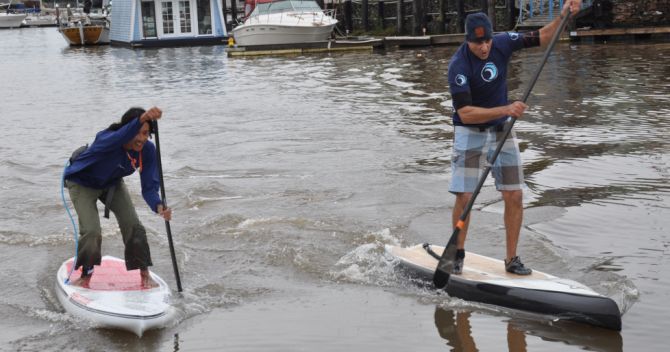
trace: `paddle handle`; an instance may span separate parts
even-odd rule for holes
[[[157,163],[159,174],[160,188],[161,194],[161,198],[164,209],[168,207],[166,199],[162,166],[162,159],[161,157],[160,146],[158,124],[156,120],[152,120],[153,126],[152,126],[155,137],[156,150],[157,158]],[[178,292],[182,292],[182,287],[177,263],[176,256],[171,233],[170,222],[167,220],[165,220],[165,224],[171,257],[172,261],[173,269],[175,276]]]
[[[484,170],[472,195],[459,218],[458,222],[454,229],[449,241],[442,254],[437,266],[433,279],[435,286],[439,288],[446,286],[450,275],[450,271],[456,251],[457,239],[460,232],[464,228],[466,220],[482,187],[492,168],[517,119],[512,117],[505,129],[504,134],[498,143],[495,151]],[[526,102],[551,52],[568,22],[572,12],[568,11],[566,16],[562,20],[554,33],[550,42],[544,54],[541,62],[523,96],[522,102]]]

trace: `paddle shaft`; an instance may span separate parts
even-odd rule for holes
[[[155,136],[155,140],[160,184],[161,196],[162,202],[164,209],[168,208],[166,199],[162,166],[160,148],[158,125],[157,121],[153,120],[153,129]],[[182,288],[181,283],[172,237],[171,233],[170,222],[167,220],[165,220],[166,229],[172,262],[174,273],[175,275],[178,292],[182,292]]]
[[[440,258],[433,280],[436,287],[440,288],[444,287],[447,283],[457,248],[456,248],[458,236],[464,227],[467,218],[481,189],[493,166],[517,119],[512,116],[511,121],[505,129],[503,137],[498,143],[494,153],[488,163],[471,197],[467,203],[455,227],[447,245],[444,250]],[[572,12],[568,11],[566,16],[562,20],[555,32],[545,52],[542,60],[523,96],[522,101],[526,102],[552,50],[565,27]]]

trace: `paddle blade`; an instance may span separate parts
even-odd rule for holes
[[[446,287],[451,272],[453,268],[454,260],[456,256],[457,248],[456,240],[458,236],[459,229],[456,228],[442,254],[439,261],[433,278],[433,282],[436,288],[441,289]]]

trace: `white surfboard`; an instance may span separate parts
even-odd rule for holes
[[[445,289],[450,296],[458,297],[462,299],[555,316],[563,319],[577,321],[616,330],[621,330],[621,315],[618,307],[614,301],[573,280],[560,278],[534,269],[531,275],[523,276],[505,272],[503,261],[467,251],[464,261],[463,272],[459,275],[450,275]],[[444,247],[425,244],[405,248],[387,245],[384,250],[392,256],[399,259],[400,265],[414,277],[431,283],[438,263],[438,257],[442,254]]]
[[[139,270],[126,271],[124,260],[110,256],[103,256],[100,266],[96,266],[88,288],[75,286],[65,282],[73,264],[73,258],[66,260],[60,267],[57,273],[56,284],[57,297],[66,311],[76,317],[87,320],[97,327],[117,328],[133,332],[141,337],[146,330],[164,327],[174,319],[174,309],[170,304],[170,290],[166,283],[157,275],[152,272],[151,277],[160,286],[148,289],[142,286]],[[70,276],[70,283],[80,278],[81,270],[77,270]]]

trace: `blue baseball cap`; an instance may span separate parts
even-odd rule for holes
[[[479,13],[474,13],[467,16],[465,21],[466,41],[471,42],[475,42],[484,41],[492,38],[492,25],[487,15],[481,12],[477,12]]]

